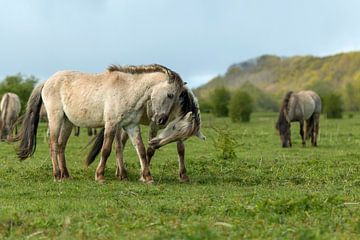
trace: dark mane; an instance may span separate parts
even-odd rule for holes
[[[191,111],[193,116],[193,119],[195,119],[195,122],[199,127],[200,123],[200,119],[199,108],[194,96],[187,88],[184,88],[184,89],[182,92],[179,97],[180,99],[180,103],[181,109],[180,107],[181,116],[184,117],[187,113]]]
[[[156,72],[162,72],[168,75],[169,77],[170,82],[174,82],[182,85],[184,83],[183,82],[179,74],[164,66],[157,64],[153,64],[149,65],[141,65],[137,66],[131,65],[123,66],[115,65],[111,65],[106,69],[110,72],[114,72],[117,71],[126,73],[135,74],[149,73]]]
[[[287,93],[284,98],[282,104],[280,111],[285,113],[286,114],[288,113],[289,109],[289,105],[290,97],[292,96],[293,92],[294,91],[291,91],[287,92]]]

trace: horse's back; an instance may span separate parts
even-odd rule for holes
[[[319,96],[313,91],[309,90],[304,90],[306,91],[300,91],[294,95],[297,99],[297,105],[299,109],[298,110],[301,114],[299,115],[303,115],[303,119],[305,120],[310,118],[314,113],[319,113],[320,115],[321,109],[321,101]]]
[[[64,112],[71,122],[78,126],[91,127],[96,127],[99,125],[103,124],[104,100],[107,94],[103,91],[104,87],[107,83],[106,74],[91,74],[74,71],[60,71],[51,76],[45,83],[42,92],[42,96],[46,110],[48,111],[48,117],[52,114]]]

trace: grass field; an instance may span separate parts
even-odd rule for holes
[[[354,239],[360,236],[360,115],[356,113],[352,119],[346,116],[341,121],[321,118],[319,148],[301,147],[298,124],[292,125],[293,149],[282,149],[274,127],[277,114],[257,113],[252,115],[252,122],[247,124],[233,124],[227,119],[219,119],[203,114],[203,133],[209,138],[205,142],[193,137],[186,142],[187,168],[191,183],[183,184],[178,182],[176,146],[171,144],[158,151],[153,159],[151,170],[156,184],[148,186],[139,182],[139,162],[132,147],[128,145],[125,152],[126,162],[130,177],[129,182],[120,182],[114,177],[115,163],[113,154],[109,159],[106,174],[107,180],[105,184],[99,184],[94,181],[95,164],[88,169],[84,168],[85,147],[89,140],[84,129],[79,137],[71,137],[67,150],[67,161],[72,180],[55,183],[52,178],[52,169],[45,137],[45,129],[42,124],[38,136],[37,151],[33,157],[23,162],[17,160],[13,144],[0,143],[0,238],[19,239],[40,239],[44,238],[63,239],[212,239],[224,238],[233,239],[245,238],[310,239]],[[214,146],[215,132],[213,127],[227,127],[226,132],[237,138],[236,158],[229,160],[219,158]]]

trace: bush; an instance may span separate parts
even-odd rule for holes
[[[217,153],[217,157],[220,159],[229,160],[236,158],[236,155],[235,150],[238,146],[237,138],[228,128],[226,125],[224,129],[213,127],[213,129],[216,133],[217,137],[213,139],[213,144]]]
[[[253,102],[251,97],[246,91],[238,90],[237,90],[232,97],[229,104],[229,109],[230,117],[233,122],[249,122],[250,120],[250,116],[253,110]]]
[[[230,99],[230,92],[224,87],[218,87],[214,89],[211,95],[211,101],[214,115],[218,117],[224,117],[228,116],[229,113],[228,106]]]
[[[340,94],[334,93],[329,93],[323,96],[323,110],[325,114],[326,112],[327,118],[342,118],[343,108],[343,103]]]
[[[213,111],[213,108],[210,102],[207,100],[200,98],[198,104],[199,102],[200,111],[203,113],[209,113]]]

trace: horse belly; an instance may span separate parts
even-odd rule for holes
[[[77,107],[71,104],[68,104],[64,106],[64,110],[65,114],[67,117],[74,125],[82,127],[100,127],[104,126],[103,109],[103,107],[95,104],[96,105],[88,104]]]

